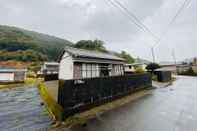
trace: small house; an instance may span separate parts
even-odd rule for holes
[[[27,70],[26,69],[22,69],[10,68],[0,67],[0,81],[1,83],[6,82],[24,82],[26,75]]]
[[[44,77],[44,80],[47,81],[54,80],[58,80],[59,67],[59,63],[55,62],[45,62],[42,66],[40,71],[37,72],[37,76],[40,77]]]
[[[59,77],[59,79],[65,80],[74,79],[91,78],[100,77],[115,76],[124,75],[124,66],[125,60],[117,56],[112,54],[104,53],[96,51],[92,51],[83,49],[79,49],[70,47],[66,47],[60,58]]]
[[[146,71],[147,64],[143,63],[135,63],[131,64],[125,64],[124,66],[124,70],[125,74],[130,74],[135,73],[136,69],[136,68],[140,68],[145,71]]]
[[[59,63],[55,62],[45,62],[41,68],[41,71],[39,71],[43,74],[58,74],[59,70]]]

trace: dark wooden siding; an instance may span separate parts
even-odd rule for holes
[[[144,87],[151,86],[152,82],[150,74],[135,74],[133,75],[117,76],[113,77],[95,78],[86,79],[72,80],[61,80],[59,81],[58,102],[64,109],[64,117],[69,116],[74,114],[75,113],[92,107],[92,105],[97,105],[107,101],[121,97],[133,92],[134,91]]]

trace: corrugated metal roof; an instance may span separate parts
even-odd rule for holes
[[[44,62],[45,65],[59,65],[59,63],[57,62]]]
[[[144,65],[144,63],[133,63],[131,64],[125,64],[125,66],[135,66],[140,65]]]
[[[28,70],[26,69],[21,69],[7,68],[0,68],[0,72],[26,72]]]
[[[164,67],[156,69],[155,71],[176,71],[176,67],[175,66],[173,67]]]
[[[76,57],[85,57],[92,58],[107,59],[112,60],[125,61],[124,59],[112,54],[97,52],[99,51],[92,51],[83,49],[79,49],[70,47],[66,47],[65,50],[66,51],[70,53]]]

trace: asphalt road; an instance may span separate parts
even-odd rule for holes
[[[34,130],[47,131],[59,131],[57,130],[66,131],[197,131],[197,78],[191,77],[178,77],[178,80],[172,85],[166,88],[158,88],[154,90],[149,94],[128,104],[113,110],[97,116],[97,118],[88,121],[86,126],[77,126],[70,129],[52,129],[50,126],[51,121],[50,120],[46,113],[43,112],[43,107],[39,105],[41,101],[36,89],[37,88],[19,88],[8,90],[0,90],[0,130],[3,131],[21,131],[19,130],[28,131]]]
[[[73,131],[197,131],[197,78],[191,77],[178,77],[178,79],[173,85],[166,88],[160,88],[155,90],[150,94],[144,97],[112,111],[110,111],[100,116],[96,119],[90,120],[85,128],[80,126],[70,129]]]

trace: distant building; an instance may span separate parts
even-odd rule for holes
[[[137,67],[141,68],[142,70],[146,71],[147,64],[143,63],[135,63],[131,64],[125,64],[124,66],[124,70],[125,74],[135,73],[133,72],[135,72]]]
[[[40,71],[37,72],[37,77],[43,77],[45,81],[58,80],[59,68],[59,63],[55,62],[45,62],[42,66]]]
[[[92,78],[99,77],[113,76],[124,75],[124,66],[125,60],[112,54],[97,52],[98,51],[93,51],[81,49],[72,48],[70,47],[66,47],[60,58],[59,78],[60,79],[66,80],[71,79]]]
[[[58,74],[59,70],[59,63],[55,62],[45,62],[41,68],[41,70],[36,74],[41,75],[45,75],[54,74]]]
[[[27,70],[26,69],[22,69],[10,68],[0,67],[0,82],[24,82],[25,78],[26,78],[26,74]]]
[[[59,63],[55,62],[45,62],[41,70],[45,73],[48,74],[58,74],[59,70]]]
[[[177,67],[177,71],[178,73],[182,73],[187,71],[191,68],[196,74],[197,72],[197,65],[178,65]]]
[[[161,68],[158,69],[158,71],[170,71],[174,74],[178,73],[177,72],[177,66],[179,66],[183,64],[179,62],[176,63],[176,64],[173,62],[163,62],[159,63],[159,64]]]

